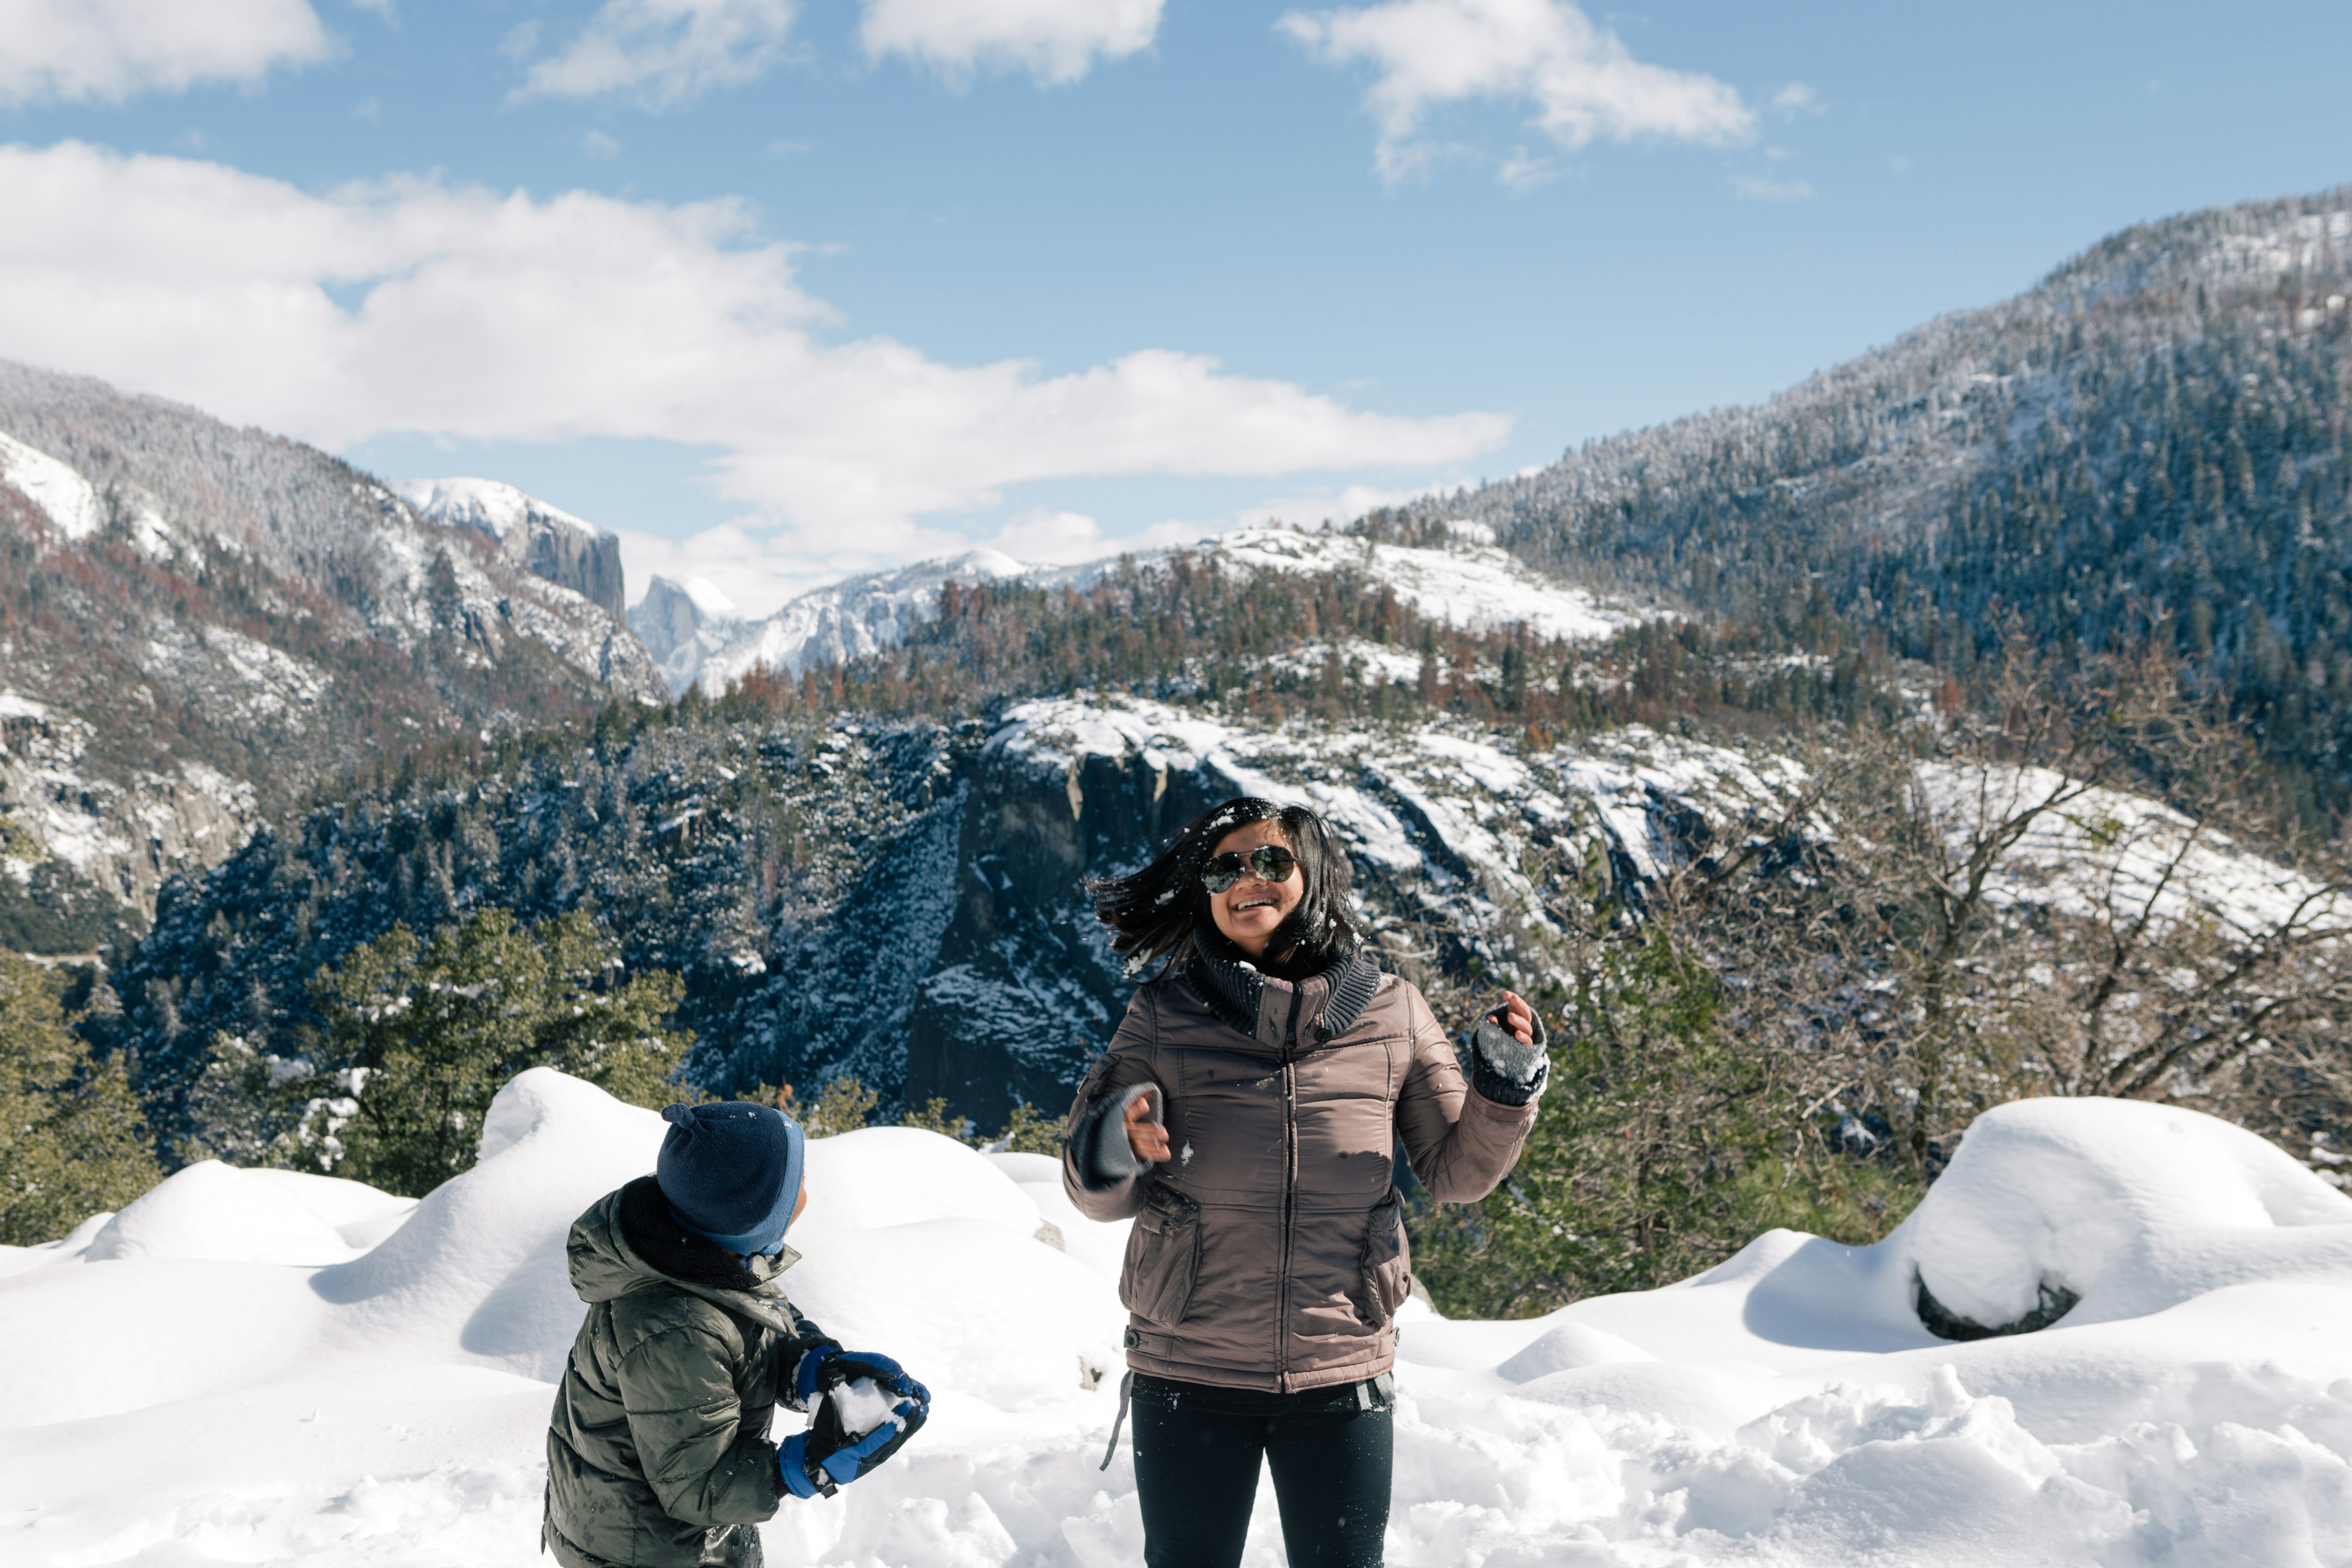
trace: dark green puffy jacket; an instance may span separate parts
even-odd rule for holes
[[[573,1224],[566,1244],[571,1283],[590,1309],[572,1350],[551,1422],[544,1544],[568,1568],[691,1568],[716,1532],[769,1519],[784,1496],[769,1428],[776,1404],[800,1408],[793,1387],[803,1355],[832,1342],[793,1310],[774,1278],[797,1254],[745,1266],[734,1254],[681,1230],[650,1176],[603,1197]]]

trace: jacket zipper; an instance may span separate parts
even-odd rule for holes
[[[1303,994],[1294,987],[1279,1057],[1283,1100],[1284,1140],[1283,1214],[1276,1314],[1278,1393],[1289,1393],[1287,1361],[1290,1305],[1288,1296],[1296,1226],[1297,1125],[1295,1109],[1295,1048]]]

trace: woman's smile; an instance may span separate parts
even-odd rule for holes
[[[1305,886],[1304,870],[1294,867],[1289,875],[1279,882],[1268,881],[1249,868],[1223,892],[1210,897],[1211,915],[1219,931],[1253,961],[1264,960],[1269,937],[1301,902]],[[1268,845],[1295,850],[1276,821],[1268,820],[1247,824],[1222,837],[1213,847],[1212,856],[1234,853],[1246,858],[1253,849]]]

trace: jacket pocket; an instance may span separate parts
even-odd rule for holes
[[[1361,1286],[1358,1297],[1358,1310],[1368,1324],[1376,1329],[1385,1326],[1402,1306],[1411,1289],[1410,1255],[1397,1193],[1392,1189],[1372,1208],[1360,1258]]]
[[[1192,1292],[1199,1267],[1202,1236],[1200,1206],[1195,1201],[1159,1182],[1149,1183],[1126,1254],[1119,1291],[1122,1302],[1139,1318],[1166,1328],[1181,1323]]]

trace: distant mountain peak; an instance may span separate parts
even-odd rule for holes
[[[608,531],[512,485],[493,479],[462,478],[413,479],[395,481],[392,488],[423,516],[448,524],[469,527],[502,541],[519,529],[527,529],[535,519],[552,526],[572,528],[592,536]]]
[[[625,618],[626,595],[617,535],[509,484],[482,478],[409,479],[396,482],[393,489],[425,519],[446,525],[470,529],[499,542],[502,553],[536,576],[573,591],[618,618]]]
[[[707,578],[695,576],[679,581],[662,577],[655,577],[652,582],[685,595],[706,622],[742,619],[742,613],[731,598]]]

